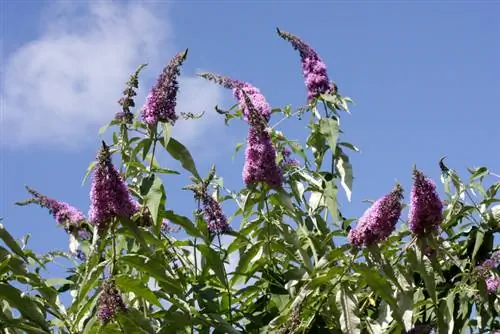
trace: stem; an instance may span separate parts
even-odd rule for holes
[[[228,301],[229,305],[228,309],[228,313],[230,324],[232,325],[233,322],[232,317],[232,303],[231,294],[229,286],[228,276],[225,268],[224,261],[223,262],[223,268],[225,280],[226,289],[228,294]],[[217,232],[218,244],[219,242],[219,248],[222,249],[222,245],[219,232],[218,234]]]
[[[270,212],[267,200],[267,194],[268,192],[266,188],[265,195],[264,203],[266,210],[266,217],[265,221],[266,227],[266,247],[268,258],[272,260],[271,261],[273,265],[273,267],[277,268],[274,257],[271,256],[271,248],[270,229],[271,225],[270,223],[269,212]]]
[[[149,164],[149,175],[151,175],[152,171],[152,166],[155,153],[156,146],[158,138],[157,137],[157,129],[155,126],[154,131],[152,128],[151,130],[153,137],[153,144],[151,156]]]
[[[116,224],[117,223],[113,222],[112,229],[112,256],[111,273],[110,271],[111,276],[114,276],[115,269],[116,263],[116,243],[115,226]]]

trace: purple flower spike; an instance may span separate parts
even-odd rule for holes
[[[432,232],[436,231],[443,220],[442,209],[443,211],[443,205],[436,190],[435,183],[424,175],[421,171],[415,169],[413,173],[414,183],[411,191],[409,217],[409,228],[417,236],[422,237]]]
[[[359,220],[358,225],[349,232],[348,239],[351,244],[355,246],[365,245],[366,246],[380,242],[388,238],[389,236],[394,230],[401,213],[402,209],[403,188],[398,184],[391,193],[388,194],[377,200],[370,208],[366,210],[364,214]]]
[[[234,98],[239,102],[239,105],[243,112],[244,120],[248,122],[252,126],[254,126],[258,123],[265,126],[270,119],[271,113],[271,108],[264,96],[259,89],[249,83],[237,80],[224,76],[211,73],[203,73],[199,75],[208,80],[215,82],[228,89],[232,89]]]
[[[209,231],[214,234],[221,234],[225,233],[230,230],[230,227],[219,203],[211,196],[204,194],[202,198],[203,210],[203,214]]]
[[[119,292],[114,283],[113,280],[107,280],[102,284],[101,289],[101,293],[99,297],[99,301],[97,315],[102,323],[106,323],[113,319],[119,312],[126,311],[126,307]]]
[[[299,51],[301,59],[303,73],[308,93],[308,101],[310,101],[322,94],[332,91],[334,87],[329,81],[326,65],[313,48],[307,44],[298,37],[290,33],[277,29],[278,35],[292,44],[293,48]]]
[[[85,221],[85,217],[82,212],[77,209],[69,204],[65,202],[59,201],[48,197],[31,188],[26,187],[29,193],[33,195],[33,199],[26,202],[35,203],[49,210],[50,214],[52,214],[57,223],[64,226],[66,228],[74,227],[78,228],[81,223]]]
[[[494,277],[495,276],[490,276],[485,280],[487,291],[492,294],[497,292],[500,287],[500,278]]]
[[[139,206],[132,198],[128,187],[117,170],[112,163],[108,147],[103,141],[103,146],[99,152],[97,159],[98,161],[93,174],[93,180],[90,195],[91,204],[89,212],[89,218],[91,223],[97,226],[99,230],[103,230],[107,224],[114,218],[118,216],[123,216],[129,218],[139,210]]]
[[[283,179],[281,171],[276,162],[276,151],[267,132],[261,132],[251,127],[248,134],[245,156],[245,162],[243,172],[243,180],[248,185],[260,182],[266,182],[271,188],[276,188],[282,186]]]
[[[141,111],[144,122],[150,125],[155,125],[159,122],[162,122],[174,124],[178,118],[175,112],[176,103],[178,88],[178,83],[177,78],[180,74],[180,69],[187,56],[187,50],[175,55],[160,75],[155,86],[151,90],[148,95],[146,102]]]

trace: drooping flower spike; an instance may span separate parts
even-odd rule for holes
[[[269,134],[266,129],[271,116],[271,108],[263,95],[259,89],[248,83],[212,73],[203,73],[199,75],[204,78],[215,82],[229,89],[233,89],[233,95],[238,102],[244,114],[244,118],[251,127],[248,132],[246,149],[245,154],[245,162],[242,174],[243,180],[247,185],[263,182],[272,188],[276,188],[282,185],[283,180],[282,171],[276,163],[276,151]]]
[[[37,204],[49,210],[49,213],[53,216],[57,223],[63,226],[68,230],[72,228],[79,228],[81,223],[85,222],[85,217],[83,213],[74,207],[67,203],[48,197],[29,187],[25,187],[28,191],[33,197],[33,198],[27,201],[16,203],[19,205],[24,205],[32,203]]]
[[[334,90],[335,88],[333,84],[329,81],[326,64],[324,62],[313,48],[296,36],[288,32],[282,31],[277,27],[277,32],[280,37],[292,44],[293,48],[299,51],[301,59],[302,69],[306,87],[307,87],[308,99],[309,102],[320,95]]]

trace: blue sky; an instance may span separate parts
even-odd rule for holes
[[[23,185],[29,185],[50,196],[66,201],[87,212],[89,183],[81,187],[81,180],[100,143],[97,132],[119,108],[116,102],[130,73],[141,63],[149,62],[142,78],[137,104],[141,106],[145,95],[166,62],[177,52],[187,47],[190,51],[183,72],[178,110],[196,112],[206,110],[208,117],[201,121],[178,124],[174,133],[191,149],[200,171],[205,174],[211,163],[216,164],[228,187],[235,190],[241,187],[242,154],[231,160],[234,145],[246,138],[246,126],[240,122],[228,128],[213,110],[215,104],[228,107],[233,104],[230,93],[194,77],[196,72],[209,70],[250,82],[259,87],[273,106],[305,104],[305,94],[298,53],[275,34],[276,26],[296,34],[315,47],[327,64],[331,79],[337,82],[341,94],[351,96],[357,104],[342,120],[344,139],[359,146],[363,153],[351,155],[355,178],[352,201],[343,208],[349,218],[361,215],[367,206],[362,200],[377,198],[390,190],[397,179],[405,186],[408,200],[411,183],[411,167],[415,164],[439,183],[438,159],[447,154],[447,164],[461,172],[467,167],[485,165],[495,172],[500,172],[498,124],[500,119],[496,97],[500,88],[500,43],[499,2],[395,2],[248,1],[244,2],[209,1],[147,2],[68,2],[7,0],[3,3],[1,109],[1,174],[0,215],[8,229],[18,237],[31,232],[31,247],[40,252],[56,248],[66,252],[69,240],[63,230],[56,227],[50,214],[36,207],[15,207],[13,202],[27,198]],[[185,177],[168,176],[165,180],[169,207],[186,215],[192,210],[189,194],[177,190],[190,181]],[[282,129],[289,138],[304,138],[306,120],[285,122]]]

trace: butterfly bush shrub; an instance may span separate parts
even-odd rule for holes
[[[90,207],[87,211],[29,188],[32,198],[16,204],[35,204],[49,211],[70,237],[70,252],[55,251],[38,255],[27,247],[27,238],[17,242],[0,224],[0,333],[432,333],[496,333],[500,330],[499,273],[500,252],[494,238],[500,230],[499,179],[485,167],[473,168],[466,181],[442,160],[435,164],[441,175],[439,182],[417,167],[408,169],[409,190],[400,185],[378,184],[379,196],[358,219],[344,217],[338,198],[345,195],[350,202],[354,174],[349,155],[360,150],[344,139],[339,120],[349,114],[350,99],[330,80],[325,62],[313,48],[297,36],[278,29],[278,36],[298,51],[305,84],[304,106],[272,108],[257,84],[209,72],[199,76],[232,91],[236,105],[228,110],[215,107],[223,122],[242,121],[247,125],[244,164],[240,166],[243,189],[230,189],[214,165],[207,172],[199,171],[189,150],[171,134],[179,119],[196,123],[202,115],[177,113],[178,81],[183,62],[188,61],[187,50],[175,55],[167,64],[142,105],[136,108],[135,97],[139,88],[139,76],[145,65],[132,74],[119,101],[121,109],[101,132],[112,130],[112,141],[103,142],[87,172],[91,182]],[[303,121],[308,134],[304,144],[287,136],[279,126],[295,116]],[[66,277],[47,279],[47,264],[62,256],[73,261]],[[182,214],[167,201],[168,196],[176,196],[180,191],[192,193],[191,214]],[[174,190],[168,179],[179,177],[188,185]],[[158,155],[165,152],[172,158],[165,167],[158,164]]]

